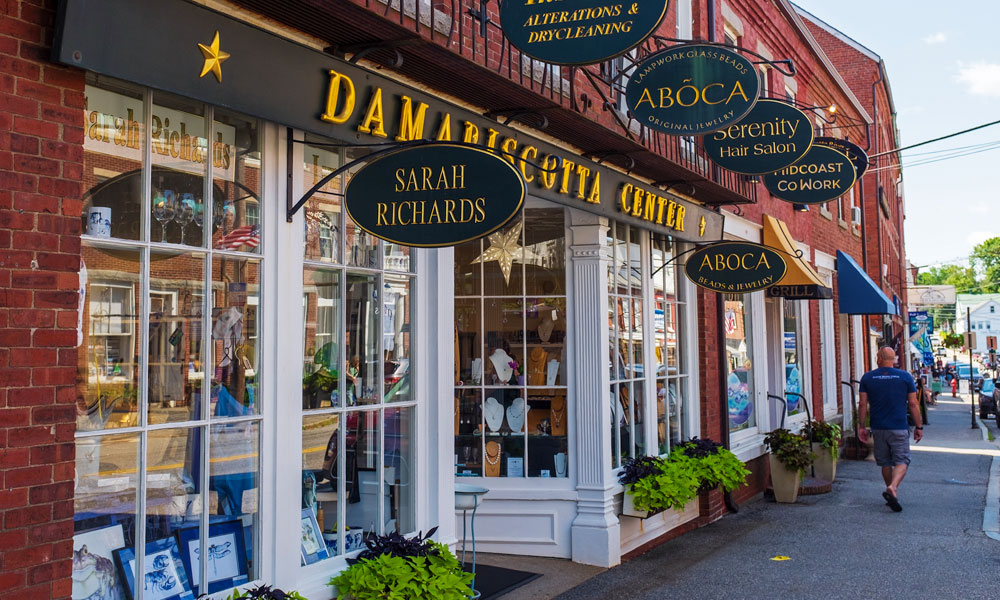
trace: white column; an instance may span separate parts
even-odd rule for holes
[[[569,300],[574,308],[575,338],[572,375],[576,401],[574,406],[575,430],[574,452],[571,458],[577,475],[578,508],[572,527],[572,558],[575,562],[605,567],[619,564],[621,551],[619,522],[614,506],[614,490],[616,485],[610,461],[612,444],[610,436],[612,417],[608,396],[610,385],[608,362],[607,296],[609,258],[605,246],[608,224],[606,219],[582,212],[570,210],[572,290]]]

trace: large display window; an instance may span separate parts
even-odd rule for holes
[[[569,472],[568,423],[566,279],[565,209],[529,199],[522,213],[503,228],[483,239],[455,247],[455,457],[457,477],[566,478]]]
[[[342,193],[350,173],[333,179],[306,202],[302,312],[302,503],[296,515],[301,527],[301,564],[311,564],[362,549],[364,536],[391,532],[410,533],[416,530],[416,409],[411,348],[414,286],[409,249],[380,241],[357,227],[343,208]],[[346,161],[362,156],[362,149],[343,149],[314,140],[304,146],[303,185],[307,190]]]
[[[83,172],[84,194],[78,370],[72,598],[155,598],[218,591],[255,579],[259,572],[260,382],[272,374],[261,372],[258,314],[261,307],[261,224],[248,221],[259,206],[261,163],[259,125],[256,120],[164,94],[88,75],[83,123],[85,128]]]
[[[755,364],[753,358],[754,339],[753,332],[753,314],[750,296],[734,295],[725,295],[723,326],[726,334],[727,376],[727,391],[730,433],[734,433],[755,428],[758,423],[755,389]]]

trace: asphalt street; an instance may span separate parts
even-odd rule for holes
[[[914,448],[911,468],[899,491],[903,512],[892,513],[881,496],[884,486],[875,462],[841,460],[832,494],[803,497],[795,505],[779,505],[767,497],[744,505],[739,513],[670,541],[618,567],[608,570],[559,596],[558,600],[609,599],[648,600],[656,599],[825,598],[987,599],[1000,597],[1000,542],[988,538],[982,530],[991,457],[1000,452],[996,444],[983,441],[980,429],[971,429],[969,402],[943,395],[936,407],[931,408],[925,439]],[[992,421],[993,435],[1000,438]],[[771,560],[781,555],[789,560]]]

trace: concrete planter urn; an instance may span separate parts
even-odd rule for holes
[[[770,471],[773,490],[776,501],[780,503],[796,503],[801,483],[801,471],[789,469],[782,464],[774,454],[770,454],[769,459]]]
[[[820,443],[813,442],[811,446],[814,457],[814,465],[815,475],[817,478],[832,482],[835,480],[837,465],[836,449],[823,448]]]

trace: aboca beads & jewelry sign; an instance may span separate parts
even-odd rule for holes
[[[500,6],[501,26],[510,43],[524,54],[541,61],[558,65],[586,65],[600,62],[624,53],[641,43],[655,31],[665,17],[670,0],[649,0],[618,2],[606,0],[504,0]]]
[[[771,194],[780,199],[797,204],[820,204],[836,199],[848,191],[856,182],[856,170],[847,156],[832,148],[814,145],[803,159],[794,164],[763,177],[764,184]]]
[[[756,69],[751,61],[739,54],[718,46],[699,44],[685,44],[668,49],[650,56],[636,67],[626,86],[626,102],[638,121],[647,127],[673,135],[699,135],[715,131],[739,121],[750,112],[757,100],[760,86]]]
[[[378,238],[407,246],[426,247],[447,247],[483,237],[503,226],[520,211],[525,195],[525,186],[521,175],[513,165],[496,154],[485,150],[447,144],[423,144],[390,153],[375,159],[352,176],[345,189],[345,202],[349,215],[359,227]]]
[[[734,172],[752,175],[761,175],[774,172],[796,162],[808,152],[813,140],[813,128],[808,118],[803,112],[784,102],[764,99],[758,101],[748,115],[738,122],[704,136],[703,145],[708,156],[719,165]]]
[[[775,284],[783,278],[787,269],[787,264],[778,252],[766,246],[747,242],[726,241],[713,244],[700,248],[688,257],[685,266],[685,274],[696,285],[715,292],[734,294],[745,294],[765,289]]]

